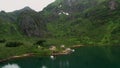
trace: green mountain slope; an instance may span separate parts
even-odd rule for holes
[[[31,37],[46,38],[50,38],[60,40],[67,41],[71,43],[78,44],[101,45],[115,45],[113,44],[119,45],[120,39],[119,34],[120,36],[120,18],[119,20],[120,14],[120,4],[119,6],[120,2],[119,0],[56,0],[56,1],[46,7],[43,11],[39,12],[37,12],[33,10],[28,7],[22,8],[24,9],[19,10],[9,13],[7,13],[3,11],[0,14],[0,36],[3,37],[10,36],[12,39],[14,34],[15,37]],[[60,43],[62,44],[63,43],[64,45],[64,42]]]
[[[64,0],[60,2],[57,1],[54,3],[45,8],[43,11],[44,16],[49,15],[48,19],[49,23],[47,24],[48,28],[48,30],[52,33],[53,37],[63,37],[68,38],[70,37],[78,39],[76,40],[75,41],[86,44],[94,44],[105,45],[116,44],[118,45],[120,41],[119,36],[120,32],[119,31],[120,27],[119,23],[120,19],[119,20],[120,15],[119,10],[120,12],[119,4],[120,2],[117,0]]]

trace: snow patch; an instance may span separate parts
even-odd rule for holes
[[[67,15],[71,15],[69,13],[65,12],[61,12],[57,14],[59,15],[63,14],[69,16]]]
[[[68,16],[70,14],[66,12],[64,12],[62,13]]]
[[[59,5],[59,8],[63,7],[61,6],[63,5]]]
[[[63,14],[61,13],[61,12],[57,14],[59,15]]]

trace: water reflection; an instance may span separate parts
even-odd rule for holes
[[[42,68],[47,68],[47,66],[43,65]]]
[[[59,67],[62,68],[69,68],[69,61],[60,61],[59,63]]]
[[[0,63],[0,68],[120,68],[120,46],[115,46],[109,47],[111,46],[104,47],[98,46],[100,47],[96,46],[93,46],[95,47],[88,46],[90,47],[82,47],[78,49],[75,49],[75,52],[68,55],[54,56],[54,60],[49,57],[50,56],[46,57],[40,58],[35,57],[25,58],[14,60],[9,61],[4,63]],[[6,64],[8,63],[17,63],[15,64]]]
[[[8,64],[2,67],[3,68],[19,68],[21,67],[16,64]]]

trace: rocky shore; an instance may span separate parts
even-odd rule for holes
[[[1,59],[0,62],[4,62],[12,59],[16,59],[25,57],[34,56],[34,54],[32,53],[28,53],[30,54],[25,54],[17,56],[13,56],[5,59]]]

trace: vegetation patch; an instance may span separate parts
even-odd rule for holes
[[[49,46],[49,43],[48,45],[46,40],[39,40],[35,42],[34,45],[45,47]]]
[[[21,42],[7,42],[5,46],[8,47],[17,47],[21,45],[23,45],[23,43]]]
[[[4,39],[0,39],[0,43],[5,43],[7,41]]]

